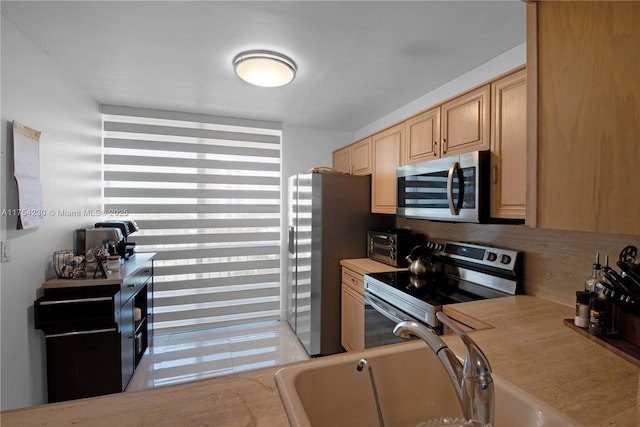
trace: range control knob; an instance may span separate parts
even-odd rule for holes
[[[503,254],[500,259],[500,262],[503,264],[509,264],[511,261],[511,257],[509,255],[505,255]]]
[[[487,260],[492,262],[497,260],[497,254],[493,252],[488,252],[487,256]]]

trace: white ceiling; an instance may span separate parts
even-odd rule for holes
[[[1,1],[2,14],[73,76],[84,89],[100,103],[276,121],[286,124],[353,132],[525,41],[525,3],[519,0],[477,1],[87,1]],[[235,76],[230,62],[236,54],[246,49],[268,49],[282,52],[297,61],[299,72],[294,82],[282,88],[259,88],[248,85]]]

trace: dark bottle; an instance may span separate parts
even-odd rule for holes
[[[608,318],[609,314],[607,308],[607,301],[596,296],[592,296],[590,299],[589,331],[589,333],[595,336],[603,336],[607,331]]]

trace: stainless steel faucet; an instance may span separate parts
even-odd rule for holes
[[[463,342],[465,347],[465,356],[463,365],[444,341],[424,325],[415,321],[404,321],[397,324],[393,331],[395,335],[404,338],[414,335],[426,342],[442,362],[452,381],[461,406],[464,419],[482,422],[485,426],[494,425],[494,388],[490,365],[485,355],[475,342],[449,318],[443,312],[439,312],[435,315],[442,323],[457,334]]]

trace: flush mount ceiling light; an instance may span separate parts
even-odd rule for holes
[[[264,87],[277,87],[285,85],[289,83],[294,79],[297,69],[295,62],[286,56],[276,52],[263,50],[244,51],[234,58],[233,63],[236,74],[243,80],[253,85]]]

